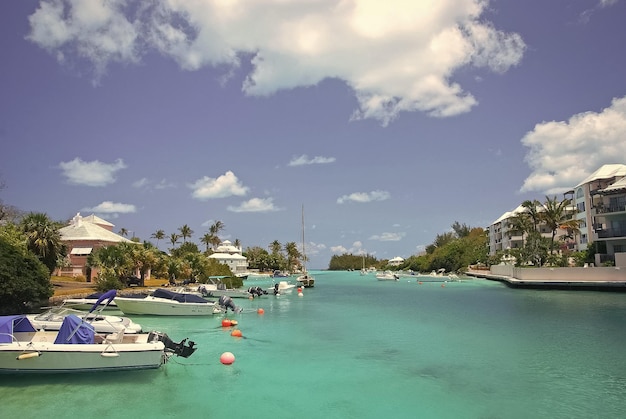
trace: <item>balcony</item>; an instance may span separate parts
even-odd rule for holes
[[[596,232],[598,239],[614,238],[619,237],[626,237],[626,226],[621,226],[623,227],[596,230]]]
[[[596,207],[596,214],[607,214],[612,213],[625,212],[626,210],[626,205],[616,205],[614,206],[607,206],[609,207],[600,206]]]

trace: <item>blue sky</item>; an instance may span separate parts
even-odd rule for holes
[[[45,212],[56,221],[95,213],[144,240],[160,228],[168,235],[187,223],[197,243],[216,219],[225,224],[221,239],[240,240],[244,247],[301,241],[301,207],[305,207],[307,252],[311,268],[326,268],[333,254],[366,252],[382,259],[417,254],[456,221],[484,228],[526,199],[540,199],[569,189],[605,163],[626,163],[626,2],[622,0],[564,0],[511,2],[499,0],[379,1],[374,0],[138,1],[23,0],[0,3],[0,43],[4,56],[0,71],[0,177],[6,185],[0,192],[1,201],[27,211]]]

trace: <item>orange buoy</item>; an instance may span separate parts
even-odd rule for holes
[[[231,336],[236,337],[242,337],[242,333],[241,330],[237,329],[235,329],[231,332]]]
[[[418,284],[421,285],[424,283],[422,281],[418,281]]]
[[[232,323],[230,319],[223,319],[221,325],[222,323],[222,327],[229,327],[233,324]]]
[[[220,357],[220,362],[225,365],[229,365],[233,363],[235,360],[235,356],[230,352],[224,352]]]
[[[257,313],[261,315],[264,314],[264,310],[263,308],[259,308],[257,311]]]
[[[302,288],[300,287],[298,287],[297,290],[298,293],[301,293],[302,292]]]
[[[444,288],[445,286],[444,282],[443,284],[442,282],[441,287]]]

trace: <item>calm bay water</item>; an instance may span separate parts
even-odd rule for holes
[[[577,291],[512,290],[500,283],[477,279],[448,283],[419,283],[413,278],[402,278],[399,282],[377,281],[373,275],[361,277],[358,272],[316,272],[316,289],[305,289],[303,298],[295,292],[277,297],[269,295],[259,299],[236,301],[248,310],[235,316],[245,338],[234,338],[221,325],[221,315],[208,318],[172,318],[133,316],[147,330],[164,330],[175,341],[189,336],[200,347],[190,359],[176,358],[157,371],[34,376],[0,376],[1,416],[9,418],[70,417],[131,418],[155,417],[252,418],[504,418],[626,418],[626,363],[623,359],[625,346],[626,294]],[[227,350],[237,357],[233,366],[221,365],[218,357]],[[270,279],[250,279],[244,285],[271,286]],[[265,314],[259,315],[256,308],[264,308]]]

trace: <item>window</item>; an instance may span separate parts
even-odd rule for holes
[[[576,207],[578,212],[584,212],[585,210],[585,203],[583,202],[579,202],[581,203],[577,203]]]
[[[576,198],[580,198],[584,197],[584,193],[582,188],[579,188],[576,192]]]

